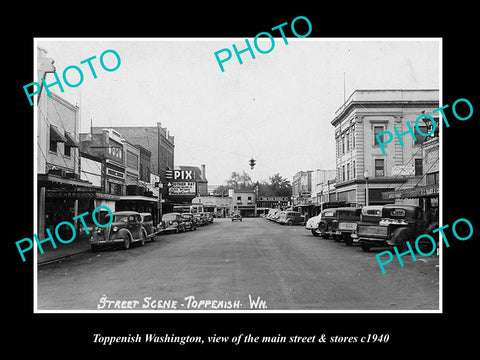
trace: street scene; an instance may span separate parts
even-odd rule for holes
[[[397,263],[383,276],[372,254],[363,252],[358,246],[348,247],[343,243],[314,236],[302,226],[283,226],[260,217],[246,218],[239,222],[223,218],[215,219],[213,223],[184,233],[157,236],[154,242],[133,246],[127,251],[120,249],[98,252],[87,251],[60,262],[54,262],[38,267],[38,308],[66,310],[193,310],[339,310],[413,310],[438,308],[438,272],[432,271],[439,258],[429,257],[417,262],[407,258],[403,268]],[[200,305],[201,300],[219,301],[206,305]],[[252,306],[249,300],[257,301],[260,297],[261,302]],[[110,303],[100,300],[105,296]],[[125,301],[124,305],[112,301]],[[128,308],[126,301],[133,301]],[[233,308],[237,300],[239,305]]]
[[[440,174],[440,47],[437,39],[381,39],[292,41],[267,56],[250,57],[255,52],[244,39],[129,40],[81,39],[74,41],[43,39],[35,41],[38,82],[24,92],[36,109],[36,239],[36,303],[36,311],[218,311],[438,311],[441,305],[442,264],[438,232],[441,211]],[[213,52],[228,48],[244,61],[230,60],[220,72]]]

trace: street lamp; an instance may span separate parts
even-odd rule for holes
[[[369,193],[368,184],[368,180],[370,176],[369,171],[367,170],[364,171],[364,176],[366,183],[366,206],[370,205],[369,204]]]
[[[158,223],[161,223],[163,214],[162,213],[162,195],[163,183],[159,181],[159,182],[154,185],[158,185],[158,204],[157,208],[158,218]]]

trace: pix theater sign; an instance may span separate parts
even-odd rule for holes
[[[182,166],[173,170],[167,169],[166,172],[167,185],[169,190],[169,195],[190,196],[196,196],[197,192],[197,182],[203,180],[200,169],[195,167]]]

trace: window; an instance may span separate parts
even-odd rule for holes
[[[345,165],[343,165],[342,168],[342,181],[345,181]]]
[[[375,177],[381,177],[385,176],[384,167],[384,159],[375,159]]]
[[[53,152],[57,153],[57,142],[53,140],[50,137],[50,144],[49,149],[52,153]]]
[[[343,134],[342,139],[342,154],[345,154],[345,137]]]
[[[434,185],[439,183],[439,172],[435,172],[433,173],[428,173],[426,176],[426,185]]]
[[[64,150],[64,155],[70,157],[71,155],[71,146],[70,146],[66,144],[65,143]]]
[[[356,162],[354,159],[352,166],[352,171],[353,173],[352,178],[355,179],[356,179]]]
[[[418,176],[423,175],[423,159],[415,159],[415,176]]]
[[[352,149],[355,149],[355,126],[352,126]]]
[[[252,197],[250,196],[248,196],[248,200],[251,201],[252,199]]]
[[[346,175],[346,179],[349,180],[350,180],[350,163],[347,163]]]
[[[347,152],[350,151],[350,134],[351,133],[347,132],[346,141],[346,148]]]
[[[382,133],[384,130],[384,126],[374,126],[374,146],[379,146],[379,141],[378,143],[377,136],[375,135]],[[380,139],[383,143],[384,142],[384,134],[380,135]]]
[[[426,137],[422,135],[417,131],[417,127],[415,125],[414,130],[414,134],[416,141],[414,141],[414,145],[420,145],[424,142],[427,137]],[[427,134],[428,132],[429,131],[427,126],[418,124],[418,128],[423,134]]]
[[[237,201],[241,201],[241,196],[237,196]]]

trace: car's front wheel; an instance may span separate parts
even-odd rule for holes
[[[318,230],[314,229],[311,230],[312,235],[316,236],[316,237],[320,236],[320,232],[319,234]]]
[[[130,248],[131,242],[130,236],[128,235],[129,234],[125,235],[123,246],[124,249],[127,250]]]
[[[348,246],[352,246],[353,244],[353,240],[350,234],[345,234],[344,236],[343,234],[343,239],[344,243]]]

